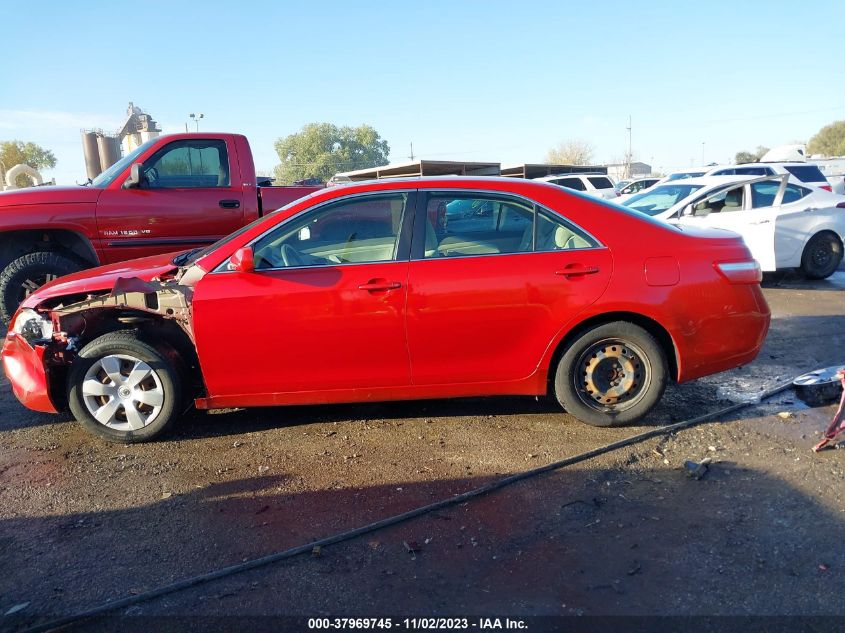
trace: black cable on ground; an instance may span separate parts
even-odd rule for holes
[[[42,633],[141,603],[216,580],[261,567],[302,554],[310,552],[316,546],[323,547],[349,540],[380,529],[493,492],[514,483],[565,467],[657,437],[699,424],[709,419],[722,416],[756,404],[791,387],[791,380],[761,393],[755,400],[736,404],[691,419],[660,427],[533,469],[502,478],[461,494],[430,504],[357,528],[302,545],[182,580],[142,593],[106,603],[26,629],[21,633]]]

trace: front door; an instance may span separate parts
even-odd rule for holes
[[[608,249],[558,215],[539,209],[524,199],[495,194],[446,192],[430,194],[417,205],[428,213],[418,213],[414,250],[409,272],[408,339],[414,386],[502,382],[520,380],[532,376],[549,344],[569,321],[600,297],[611,277],[612,259]],[[446,224],[438,228],[429,218],[445,207]]]
[[[256,270],[250,274],[220,270],[207,274],[196,286],[193,304],[195,336],[206,385],[212,397],[255,396],[254,404],[367,399],[368,390],[409,386],[410,374],[405,332],[409,239],[415,196],[411,191],[354,196],[331,202],[302,213],[272,229],[253,243]]]
[[[207,245],[236,230],[244,223],[243,194],[237,173],[231,174],[226,141],[219,139],[187,139],[168,143],[144,162],[142,172],[144,179],[139,189],[109,188],[100,195],[97,208],[97,223],[105,264],[139,257],[187,249]]]

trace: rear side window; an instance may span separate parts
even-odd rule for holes
[[[811,191],[810,189],[792,184],[787,184],[783,197],[782,204],[786,204],[797,201],[808,195]]]
[[[536,239],[535,251],[541,252],[545,251],[568,250],[598,247],[597,243],[593,238],[562,218],[540,211],[537,216]]]
[[[826,185],[826,179],[818,167],[814,165],[796,165],[792,166],[785,166],[785,169],[801,181],[811,183],[824,182]]]
[[[553,184],[575,190],[580,191],[585,191],[586,188],[583,182],[578,178],[564,178],[551,181]]]
[[[613,188],[613,185],[609,179],[605,177],[588,177],[589,182],[597,189],[608,189]]]

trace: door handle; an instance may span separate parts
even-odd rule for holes
[[[220,200],[218,205],[222,208],[232,209],[236,209],[240,207],[240,200],[235,200],[228,199],[224,200]]]
[[[770,223],[770,220],[766,219],[764,220],[757,221],[750,223],[753,225],[759,225],[763,224]]]
[[[377,291],[384,291],[393,290],[401,288],[401,283],[397,282],[391,282],[384,280],[379,280],[375,279],[358,286],[359,289],[372,292]]]
[[[594,266],[587,266],[579,264],[574,264],[564,268],[566,269],[556,271],[555,274],[566,277],[587,275],[594,274],[599,272],[599,268]]]

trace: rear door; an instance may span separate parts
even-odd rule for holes
[[[490,192],[443,192],[420,193],[409,277],[407,330],[413,382],[416,386],[449,384],[454,385],[516,381],[533,375],[545,350],[567,321],[598,299],[609,282],[612,266],[611,252],[594,238],[551,211],[536,209],[532,201]],[[491,215],[471,215],[447,222],[445,230],[438,230],[428,218],[441,204],[449,208],[489,208]]]
[[[207,245],[234,231],[244,224],[243,193],[231,143],[219,138],[213,139],[192,138],[177,140],[165,145],[143,163],[144,182],[140,188],[126,189],[120,187],[105,189],[97,202],[97,225],[106,263]]]

